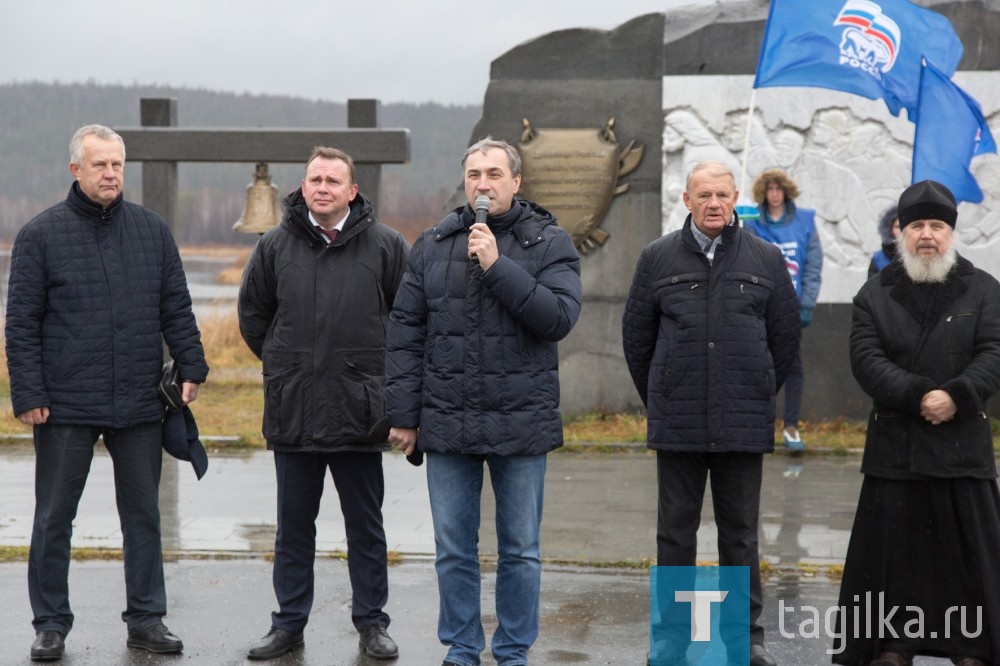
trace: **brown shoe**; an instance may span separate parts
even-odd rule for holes
[[[957,666],[986,666],[985,662],[977,658],[971,657],[953,657],[951,662]]]
[[[911,666],[912,662],[912,658],[901,653],[889,652],[883,652],[877,660],[870,662],[870,666]]]

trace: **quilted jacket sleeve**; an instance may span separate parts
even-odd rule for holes
[[[386,248],[383,255],[383,274],[382,283],[384,287],[387,305],[391,309],[395,300],[398,289],[406,269],[406,262],[409,250],[409,246],[405,239],[399,234],[393,234],[386,243]]]
[[[659,319],[659,307],[655,301],[649,279],[651,251],[648,246],[641,254],[635,270],[622,321],[623,345],[625,358],[634,384],[644,404],[647,405],[649,371],[655,348],[658,333]]]
[[[427,336],[427,325],[428,311],[423,282],[423,257],[426,236],[420,236],[409,253],[406,270],[399,284],[389,322],[386,341],[386,369],[387,401],[386,408],[390,426],[394,427],[413,428],[419,427],[424,366],[424,342]]]
[[[556,342],[566,337],[572,329],[580,315],[582,299],[579,256],[569,235],[557,228],[548,243],[541,261],[541,269],[535,277],[509,258],[502,255],[483,277],[483,284],[491,291],[519,325],[532,335],[549,342]]]
[[[44,268],[44,249],[40,235],[25,227],[17,236],[12,253],[8,289],[6,321],[6,353],[11,385],[12,412],[17,415],[38,407],[50,406],[42,371],[42,327],[46,306],[46,272]]]

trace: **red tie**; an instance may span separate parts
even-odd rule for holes
[[[338,236],[341,230],[335,228],[327,230],[319,225],[318,229],[327,237],[329,241],[328,245],[332,245]]]

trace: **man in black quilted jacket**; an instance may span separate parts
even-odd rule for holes
[[[128,627],[127,646],[157,653],[179,653],[184,645],[162,623],[167,607],[163,572],[158,497],[162,454],[161,425],[164,409],[157,392],[165,341],[180,373],[183,402],[193,402],[208,370],[179,253],[165,221],[153,212],[123,199],[125,148],[120,135],[99,124],[79,128],[70,142],[70,171],[76,179],[66,199],[32,219],[17,235],[12,253],[6,321],[6,344],[13,412],[23,424],[33,426],[36,457],[34,521],[28,567],[29,594],[36,637],[30,651],[33,661],[53,661],[63,658],[65,638],[74,624],[67,591],[72,524],[89,471],[96,441],[102,436],[112,461],[123,541],[127,604],[122,616]]]
[[[800,333],[798,300],[779,248],[743,231],[734,210],[738,195],[732,173],[725,164],[709,161],[696,164],[689,174],[683,199],[690,212],[682,228],[653,242],[640,255],[623,318],[624,351],[631,375],[648,413],[648,447],[657,451],[658,489],[657,557],[659,566],[695,566],[698,530],[706,479],[711,479],[721,566],[749,567],[749,642],[745,628],[733,633],[722,632],[731,663],[772,666],[776,663],[764,647],[758,547],[758,516],[763,454],[773,450],[776,390],[783,384],[797,353]],[[668,636],[653,662],[657,664],[683,663],[691,635],[677,630],[668,617],[658,637]],[[723,620],[731,606],[722,605]]]
[[[526,666],[527,652],[538,636],[541,568],[539,539],[547,453],[562,445],[557,343],[570,332],[579,317],[582,297],[579,257],[571,238],[541,206],[515,197],[521,182],[521,159],[514,146],[487,137],[469,147],[462,159],[467,205],[456,209],[416,240],[393,308],[387,336],[387,405],[391,442],[409,456],[416,448],[426,453],[428,486],[435,537],[439,601],[438,639],[448,648],[444,666],[479,666],[486,643],[481,615],[478,542],[481,488],[487,466],[496,501],[497,564],[496,605],[497,628],[490,644],[498,665]],[[485,221],[473,211],[478,199],[486,209]]]

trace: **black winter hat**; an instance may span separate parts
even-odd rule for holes
[[[900,195],[898,215],[901,230],[908,224],[916,220],[934,219],[942,221],[955,228],[957,218],[957,203],[952,193],[944,184],[931,180],[924,180],[910,186]]]

